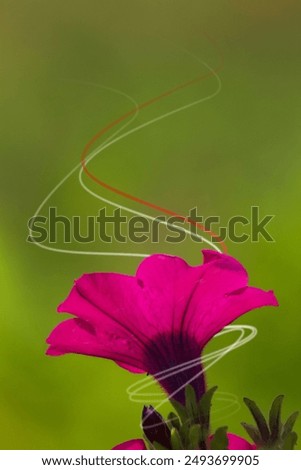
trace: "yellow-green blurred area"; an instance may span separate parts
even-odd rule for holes
[[[285,393],[285,415],[300,408],[300,230],[300,104],[301,57],[300,36],[301,9],[298,0],[127,0],[51,0],[1,0],[0,46],[1,50],[1,248],[0,440],[2,449],[107,449],[122,441],[141,436],[139,421],[142,404],[130,402],[125,389],[140,378],[105,360],[75,355],[52,358],[45,356],[45,338],[62,317],[56,314],[56,307],[67,295],[74,279],[84,272],[109,270],[133,274],[140,259],[66,254],[47,251],[27,242],[27,222],[50,191],[78,164],[83,147],[96,132],[134,107],[132,100],[141,103],[183,82],[208,73],[207,67],[218,69],[222,87],[217,96],[133,133],[110,147],[91,162],[88,168],[98,177],[123,190],[184,215],[195,206],[201,215],[220,215],[221,225],[234,215],[249,216],[251,205],[259,206],[262,215],[275,214],[268,228],[276,242],[228,243],[229,252],[243,262],[249,271],[251,284],[275,291],[280,303],[280,309],[267,308],[249,313],[238,321],[258,327],[258,336],[244,347],[231,353],[207,372],[208,385],[218,385],[220,391],[235,394],[241,403],[244,395],[254,399],[266,410],[276,394]],[[45,215],[52,204],[61,214],[86,216],[95,214],[105,204],[81,189],[76,170],[40,211]],[[58,243],[50,246],[59,249],[149,253],[157,251],[178,254],[193,264],[201,263],[200,249],[207,246],[187,241],[182,244],[104,244],[99,241],[88,245]],[[141,111],[128,130],[175,109],[215,93],[219,80],[212,76],[180,91]],[[103,197],[153,216],[160,214],[101,188],[85,176],[84,181],[88,188]],[[245,436],[239,422],[252,420],[243,405],[239,412],[230,416],[219,415],[217,424],[228,425],[230,431]],[[125,123],[121,123],[106,136],[111,135]],[[296,427],[301,432],[301,419]]]

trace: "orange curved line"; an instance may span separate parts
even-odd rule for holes
[[[140,104],[110,123],[95,134],[85,146],[81,155],[81,163],[83,170],[89,178],[99,185],[108,190],[125,198],[165,214],[176,217],[195,226],[203,232],[211,236],[218,243],[219,243],[223,252],[227,253],[227,247],[223,240],[216,234],[212,231],[205,228],[203,224],[198,223],[186,217],[182,216],[171,210],[162,207],[158,205],[142,199],[117,188],[116,188],[101,180],[88,170],[86,163],[86,158],[92,145],[101,137],[111,129],[141,109],[145,108],[178,91],[201,81],[205,80],[213,75],[213,73],[218,73],[223,67],[223,60],[222,60],[220,65],[212,71],[197,77],[184,83],[180,84],[149,100]],[[220,53],[220,57],[223,59],[223,57]]]

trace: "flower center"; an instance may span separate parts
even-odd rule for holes
[[[147,356],[147,361],[149,365],[149,373],[154,376],[170,397],[184,404],[185,400],[185,386],[190,383],[193,387],[199,400],[205,390],[205,384],[202,366],[200,357],[201,350],[195,339],[182,332],[170,332],[168,333],[160,333],[146,346]]]

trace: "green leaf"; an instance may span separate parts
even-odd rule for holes
[[[212,398],[218,387],[216,386],[210,389],[205,393],[203,395],[200,400],[198,405],[199,411],[200,420],[204,428],[208,431],[209,431],[210,419],[210,413],[212,402]]]
[[[168,415],[167,419],[167,423],[170,429],[173,427],[174,427],[179,430],[181,426],[181,424],[179,418],[175,413],[171,412]]]
[[[283,436],[285,439],[287,435],[290,434],[294,427],[296,421],[299,415],[299,413],[300,412],[296,411],[289,417],[283,427]]]
[[[202,433],[201,426],[202,425],[196,424],[195,424],[191,426],[189,430],[189,449],[192,450],[197,450],[199,449],[199,445],[201,438]]]
[[[254,401],[251,400],[247,398],[243,398],[246,405],[249,409],[258,427],[258,429],[261,435],[263,442],[268,442],[270,435],[269,429],[266,421],[262,413],[259,408]]]
[[[169,450],[161,444],[156,441],[155,440],[152,444],[152,445],[155,451],[156,450]]]
[[[171,444],[172,450],[181,450],[184,448],[183,445],[179,432],[176,428],[173,428],[171,431]]]
[[[183,424],[182,423],[180,430],[179,428],[179,432],[182,442],[186,444],[187,440],[188,442],[188,437],[189,431],[191,424],[191,422],[187,421]]]
[[[281,430],[281,420],[280,422],[281,414],[281,410],[284,397],[284,395],[280,395],[275,398],[275,399],[272,404],[269,415],[269,424],[271,435],[272,440],[273,442],[277,440],[279,438]]]
[[[297,443],[298,437],[296,433],[294,432],[290,432],[286,437],[282,446],[281,447],[282,450],[294,450],[294,448]]]
[[[261,446],[262,444],[262,442],[260,434],[257,427],[243,422],[241,424],[244,428],[252,440],[255,444]]]
[[[194,388],[189,384],[188,384],[185,389],[185,404],[187,412],[188,417],[193,421],[198,418],[198,409],[196,396]]]
[[[153,443],[148,440],[146,436],[143,436],[143,440],[145,441],[146,446],[148,450],[169,450],[160,443],[156,441],[153,442]]]
[[[171,399],[170,398],[170,403],[171,403],[174,409],[175,409],[181,420],[182,424],[186,422],[188,419],[186,409],[182,404],[175,400]]]
[[[210,444],[210,449],[213,450],[227,450],[228,446],[227,427],[221,427],[216,430],[216,431]]]
[[[148,450],[150,450],[154,449],[153,446],[153,444],[147,439],[145,435],[144,434],[143,439]]]

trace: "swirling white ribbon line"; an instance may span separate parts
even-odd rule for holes
[[[202,62],[215,78],[217,82],[217,89],[211,94],[161,115],[122,133],[137,117],[139,113],[138,103],[131,97],[125,93],[109,87],[98,85],[102,88],[125,97],[135,105],[137,111],[129,120],[89,154],[86,159],[87,164],[114,144],[143,129],[175,114],[214,98],[221,92],[222,85],[219,75],[206,63]],[[247,325],[231,325],[224,328],[216,337],[233,332],[240,332],[239,338],[228,346],[202,356],[203,370],[190,380],[193,381],[229,353],[252,340],[257,335],[257,328]],[[83,180],[83,168],[80,162],[49,192],[37,209],[33,217],[37,217],[50,199],[58,190],[75,172],[79,169],[79,181],[82,188],[91,195],[104,203],[136,215],[141,216],[151,221],[157,220],[161,224],[167,227],[171,225],[168,221],[158,219],[142,212],[114,202],[97,194],[87,187]],[[151,399],[158,409],[183,388],[188,384],[184,384],[168,397],[162,398],[162,393],[140,393],[144,389],[149,387],[153,382],[152,377],[147,377],[132,384],[127,390],[130,401],[145,403],[146,399]],[[112,256],[146,258],[150,254],[136,253],[70,250],[48,246],[36,241],[33,236],[31,223],[29,227],[29,234],[34,244],[45,250],[67,254],[102,256]],[[217,392],[217,401],[225,403],[223,407],[215,411],[222,411],[231,410],[230,415],[237,412],[240,407],[237,397],[233,394],[222,392]],[[200,362],[200,357],[190,361],[163,371],[156,375],[155,379],[163,379],[193,367]],[[221,249],[211,241],[199,234],[194,234],[195,237],[220,253]],[[179,230],[189,235],[191,231],[183,227],[177,226]]]
[[[144,390],[153,385],[153,378],[149,376],[139,380],[127,388],[129,399],[133,402],[144,403],[148,400],[156,404],[156,411],[165,404],[187,385],[195,380],[205,373],[211,367],[232,351],[241,347],[254,339],[257,334],[257,329],[249,325],[230,325],[225,327],[222,331],[216,334],[215,338],[234,332],[240,332],[239,337],[230,345],[219,349],[210,353],[204,354],[202,358],[198,357],[192,360],[162,371],[154,376],[155,379],[161,381],[165,379],[194,367],[202,362],[203,367],[201,371],[191,378],[190,381],[182,385],[167,397],[162,397],[163,393],[140,393]],[[236,395],[222,392],[217,392],[217,400],[221,402],[225,402],[225,406],[219,408],[218,412],[231,409],[231,413],[226,415],[227,417],[237,412],[240,408],[240,404]]]
[[[91,152],[89,154],[86,159],[86,163],[91,162],[95,157],[114,144],[138,131],[143,129],[161,120],[209,100],[213,98],[219,94],[221,90],[221,81],[219,76],[210,66],[203,62],[203,63],[216,79],[218,85],[215,92],[203,98],[194,101],[188,104],[177,108],[167,113],[161,115],[138,126],[120,135],[120,132],[131,124],[137,116],[139,112],[137,102],[130,96],[122,92],[106,87],[101,87],[119,94],[128,98],[136,107],[136,112],[131,119],[118,130],[103,143]],[[158,219],[140,211],[137,211],[126,206],[118,204],[97,194],[87,187],[83,181],[83,168],[79,163],[52,189],[39,206],[33,216],[32,220],[38,216],[48,201],[67,180],[79,169],[79,178],[80,184],[86,192],[105,203],[131,213],[145,218],[152,221],[156,220],[161,224],[167,227],[173,225],[167,221]],[[50,251],[68,254],[110,256],[135,257],[144,258],[150,255],[148,254],[138,253],[118,252],[86,251],[62,249],[44,245],[33,238],[32,227],[33,221],[29,226],[29,236],[32,237],[32,242],[41,248]],[[222,251],[213,242],[198,234],[193,234],[197,239],[205,243],[217,251]],[[178,225],[178,229],[186,234],[190,235],[191,231]]]

